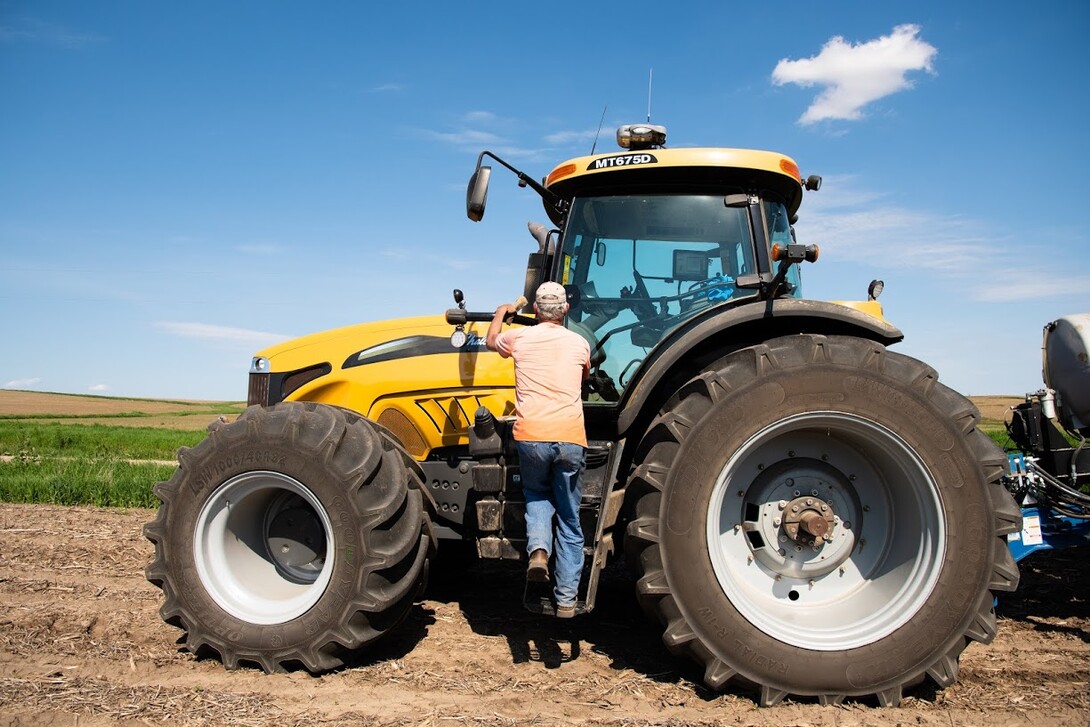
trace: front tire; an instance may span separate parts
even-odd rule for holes
[[[969,401],[938,383],[933,369],[863,339],[802,335],[777,339],[735,353],[679,389],[654,421],[637,454],[638,464],[628,485],[637,509],[628,531],[628,549],[638,562],[640,603],[664,624],[666,646],[703,664],[706,684],[718,690],[732,680],[758,687],[761,704],[774,704],[789,694],[815,697],[827,704],[852,696],[875,695],[884,706],[899,703],[903,689],[930,677],[942,688],[956,680],[958,656],[971,640],[989,642],[995,633],[992,591],[1014,590],[1019,574],[1002,536],[1019,527],[1020,510],[998,482],[1006,458],[976,426],[979,416]]]
[[[315,674],[341,665],[348,654],[380,638],[406,616],[425,579],[432,540],[417,466],[385,430],[351,412],[319,404],[288,402],[267,408],[251,407],[236,422],[215,427],[199,446],[179,452],[179,468],[168,482],[157,484],[153,491],[162,501],[157,517],[144,527],[145,536],[155,544],[155,557],[146,570],[147,579],[163,590],[162,619],[186,631],[186,648],[197,654],[211,649],[229,669],[250,662],[271,673],[299,664]]]

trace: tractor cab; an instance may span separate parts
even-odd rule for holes
[[[802,296],[798,265],[776,266],[778,256],[795,244],[792,226],[804,189],[817,189],[821,178],[811,177],[803,183],[794,160],[774,152],[715,148],[666,149],[666,128],[652,125],[630,125],[619,128],[616,139],[623,152],[578,157],[557,165],[540,186],[516,170],[521,182],[537,190],[560,235],[558,244],[543,242],[527,268],[527,298],[542,280],[555,280],[565,285],[572,308],[565,324],[590,342],[597,386],[588,395],[588,403],[613,404],[652,350],[678,327],[712,308],[736,305],[759,298]],[[488,168],[479,163],[466,198],[470,219],[483,217]]]

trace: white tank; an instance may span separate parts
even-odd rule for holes
[[[1070,430],[1078,430],[1090,427],[1090,312],[1062,317],[1045,326],[1042,348],[1043,360],[1043,377],[1046,386],[1056,391],[1059,396],[1059,414],[1061,422]]]

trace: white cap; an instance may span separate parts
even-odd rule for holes
[[[566,292],[563,286],[555,282],[545,282],[538,287],[536,293],[536,302],[543,304],[551,304],[566,303]]]

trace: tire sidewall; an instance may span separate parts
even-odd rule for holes
[[[825,363],[808,363],[802,367],[789,366],[758,375],[754,381],[733,390],[709,410],[682,443],[667,480],[660,512],[660,542],[663,564],[676,603],[699,640],[716,656],[750,680],[797,693],[866,693],[906,682],[921,674],[963,634],[987,585],[994,544],[988,516],[990,507],[977,462],[960,434],[919,393],[873,370]],[[750,624],[734,607],[721,588],[711,565],[706,530],[714,488],[729,459],[743,444],[767,426],[797,414],[813,413],[817,408],[879,422],[899,435],[915,452],[935,480],[946,524],[946,543],[942,565],[931,595],[912,618],[891,634],[871,644],[845,651],[811,651],[776,640]],[[801,670],[797,664],[821,664],[821,670]]]

